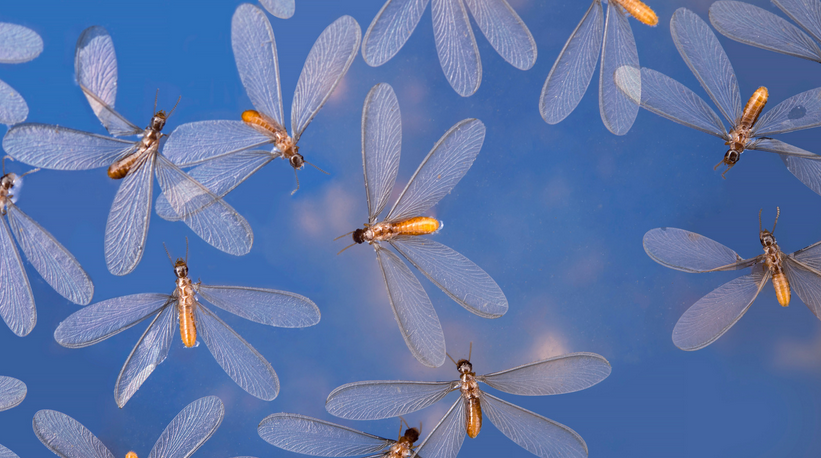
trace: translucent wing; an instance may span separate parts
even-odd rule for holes
[[[461,0],[434,0],[432,4],[433,32],[440,64],[449,83],[458,94],[464,97],[472,96],[477,90],[481,82],[482,71],[480,58],[478,49],[464,4]]]
[[[687,310],[677,322],[673,331],[673,343],[682,350],[691,351],[701,349],[715,341],[735,324],[746,312],[761,290],[770,278],[769,270],[763,269],[763,265],[754,266],[752,273],[735,279],[717,288],[700,299]]]
[[[640,68],[636,45],[628,19],[620,6],[613,5],[608,7],[606,26],[602,51],[602,63],[599,86],[600,114],[605,126],[613,133],[617,135],[624,135],[630,130],[638,114],[639,104],[620,91],[615,84],[614,75],[617,69],[623,66],[636,69]]]
[[[22,96],[17,91],[7,84],[0,80],[0,124],[12,125],[20,123],[24,121],[28,114],[28,108],[26,103]]]
[[[151,316],[158,313],[159,309],[172,303],[173,298],[167,294],[145,293],[115,298],[93,304],[74,313],[60,323],[54,333],[55,340],[61,345],[68,348],[80,348],[92,345],[125,330]]]
[[[729,122],[733,124],[740,119],[742,107],[736,76],[727,56],[717,39],[709,27],[701,18],[691,11],[685,8],[679,8],[673,15],[671,22],[671,33],[675,44],[685,62],[697,78],[710,97]]]
[[[821,88],[815,88],[788,98],[765,113],[754,126],[753,136],[765,136],[783,133],[809,128],[821,126]]]
[[[302,415],[285,413],[277,413],[267,417],[260,422],[258,429],[259,436],[270,444],[285,450],[306,455],[332,457],[352,456],[374,454],[394,444],[396,441],[372,435],[339,425]]]
[[[643,246],[648,255],[655,261],[665,266],[673,269],[691,273],[697,273],[743,269],[761,261],[761,256],[745,260],[740,257],[736,252],[721,244],[699,234],[676,228],[657,228],[647,232],[643,239]]]
[[[31,166],[59,170],[85,170],[109,166],[116,160],[136,150],[137,146],[134,141],[123,140],[84,132],[53,125],[26,123],[15,126],[8,131],[3,139],[3,149],[16,159]]]
[[[808,308],[821,320],[821,273],[812,267],[799,261],[793,257],[787,256],[784,263],[784,271],[788,278],[791,287],[798,295]]]
[[[205,241],[221,251],[237,256],[248,254],[253,243],[253,232],[246,220],[222,199],[194,180],[160,154],[157,158],[157,178],[163,191],[163,195],[176,214],[199,236]]]
[[[291,129],[293,138],[296,143],[306,128],[325,103],[349,68],[358,51],[361,38],[361,32],[358,24],[350,15],[341,17],[325,28],[311,49],[299,77],[293,98],[291,116]]]
[[[320,312],[318,308],[310,299],[294,293],[269,289],[232,286],[211,286],[201,285],[197,291],[206,301],[226,311],[255,322],[277,327],[300,328],[315,325],[320,321]]]
[[[362,140],[363,148],[362,152],[365,183],[369,212],[369,222],[373,223],[384,208],[393,188],[398,170],[401,148],[402,135],[400,110],[396,96],[391,86],[385,83],[380,83],[372,88],[369,92],[364,103],[362,119]]]
[[[485,36],[494,48],[508,63],[521,70],[528,70],[534,65],[537,55],[536,43],[527,27],[506,0],[465,0],[465,3]]]
[[[274,16],[283,19],[287,19],[293,16],[295,9],[295,4],[294,0],[260,0],[260,2],[267,11]]]
[[[779,154],[783,156],[787,156],[799,159],[806,159],[811,162],[821,159],[821,156],[778,140],[770,138],[759,138],[746,146],[746,149],[771,152]]]
[[[21,404],[27,394],[27,386],[21,381],[12,377],[0,376],[0,411],[7,410]]]
[[[427,438],[417,447],[412,457],[421,457],[456,458],[467,433],[466,428],[466,422],[465,403],[462,397],[459,397],[440,421],[431,431]]]
[[[601,2],[594,0],[579,24],[569,38],[547,77],[541,93],[539,107],[543,119],[549,124],[557,124],[566,118],[576,107],[589,86],[601,49],[604,30],[603,12]]]
[[[199,335],[224,371],[244,390],[255,397],[268,401],[275,399],[278,394],[279,388],[278,377],[269,363],[248,343],[218,317],[206,308],[200,304],[194,309],[198,327]]]
[[[816,242],[816,243],[788,255],[797,261],[806,266],[817,271],[821,271],[821,242]]]
[[[772,3],[779,8],[788,16],[802,27],[817,40],[821,42],[821,5],[818,1],[810,0],[772,0]]]
[[[184,124],[176,128],[168,138],[163,147],[163,155],[179,167],[185,167],[194,166],[219,157],[226,156],[245,150],[262,147],[272,143],[273,139],[241,121],[218,120],[196,122]]]
[[[761,8],[746,3],[734,1],[717,1],[710,7],[709,14],[712,25],[721,33],[727,37],[745,44],[814,61],[821,61],[821,50],[809,36],[784,19]]]
[[[403,338],[410,351],[419,362],[428,367],[439,367],[445,362],[445,342],[443,332],[437,315],[426,293],[417,279],[403,262],[393,253],[386,249],[377,248],[377,259],[383,274],[389,298],[393,312]]]
[[[477,377],[481,381],[496,389],[511,394],[531,396],[537,396],[561,394],[573,392],[588,388],[604,380],[611,373],[611,367],[608,361],[601,356],[593,353],[572,353],[522,365],[514,368]]]
[[[90,278],[71,253],[67,250],[50,234],[13,204],[7,207],[9,220],[13,232],[28,260],[52,288],[68,300],[81,305],[88,305],[93,297],[94,286]]]
[[[485,318],[498,318],[508,311],[508,302],[504,294],[494,280],[483,270],[467,258],[450,248],[427,238],[407,236],[391,239],[391,245],[444,292],[455,301],[472,313]]]
[[[236,10],[232,18],[232,46],[236,63],[242,82],[251,101],[255,108],[277,121],[280,125],[284,125],[284,120],[276,44],[272,28],[266,15],[258,7],[248,4],[242,4]]]
[[[443,398],[450,392],[458,388],[459,382],[369,381],[364,381],[343,385],[333,390],[329,395],[326,401],[326,410],[331,414],[338,417],[351,420],[372,420],[390,418],[418,411],[435,403]]]
[[[165,360],[173,340],[175,325],[178,321],[178,315],[177,308],[172,303],[155,316],[129,355],[116,380],[114,392],[117,405],[122,408],[138,390],[155,368]]]
[[[429,0],[388,0],[371,23],[362,41],[362,55],[367,64],[374,67],[380,66],[390,60],[401,49],[416,27],[424,11],[428,4]]]
[[[151,201],[156,153],[146,152],[142,163],[135,164],[122,181],[114,200],[107,221],[105,234],[104,247],[106,262],[108,269],[114,275],[125,275],[133,271],[139,263],[143,254],[149,225],[151,210]]]
[[[588,448],[580,435],[566,426],[505,401],[487,393],[481,391],[481,399],[483,410],[492,423],[506,436],[522,447],[535,455],[543,458],[566,457],[586,458],[588,454]]]
[[[36,310],[33,296],[23,263],[16,248],[8,225],[5,220],[0,217],[0,267],[0,314],[7,325],[15,334],[21,337],[28,335],[36,324]]]
[[[0,458],[20,458],[16,454],[7,448],[1,445],[0,446]]]
[[[773,151],[774,148],[759,145],[755,148],[775,152],[779,152],[782,160],[790,172],[796,176],[799,180],[817,194],[821,194],[821,161],[810,158],[807,158],[791,155],[796,151],[808,153],[808,152],[787,144],[783,144],[778,147],[783,151]],[[788,147],[790,155],[786,154],[781,147]],[[767,141],[767,145],[772,145],[775,140]]]
[[[0,23],[0,63],[21,63],[29,61],[37,57],[43,51],[43,42],[41,37],[37,33],[30,29],[20,25],[8,23]]]
[[[398,220],[419,215],[438,203],[441,198],[448,194],[467,172],[481,149],[485,134],[485,125],[477,119],[465,119],[452,126],[434,146],[411,178],[387,216],[386,220]]]
[[[214,434],[222,422],[224,414],[224,407],[222,401],[217,396],[208,396],[196,400],[188,405],[174,417],[162,433],[149,454],[149,458],[188,458]]]
[[[62,413],[51,410],[40,410],[34,415],[33,422],[34,433],[41,442],[54,453],[63,458],[115,458],[101,441],[81,424],[72,418]]]
[[[663,74],[647,68],[642,68],[640,73],[631,67],[621,67],[616,70],[615,81],[617,87],[633,100],[640,103],[641,107],[670,120],[689,127],[724,139],[728,138],[724,125],[716,114],[703,99],[677,81]]]

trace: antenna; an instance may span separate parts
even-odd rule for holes
[[[355,243],[354,243],[347,246],[337,253],[338,256],[340,254],[349,248],[357,244]]]
[[[446,355],[454,364],[458,366],[457,362],[446,352]]]
[[[174,266],[174,262],[169,252],[165,243],[163,241],[163,245],[170,262],[171,262],[172,266]]]
[[[2,174],[5,175],[5,163],[6,159],[8,159],[12,161],[14,161],[14,159],[9,155],[7,155],[2,158]]]
[[[761,232],[763,230],[762,227],[761,215],[763,210],[763,207],[759,212],[759,231]]]
[[[333,241],[339,240],[340,238],[344,237],[353,233],[355,231],[351,231],[347,233],[346,233],[335,238]]]
[[[297,171],[297,169],[294,169],[295,177],[297,185],[296,189],[294,189],[291,193],[292,197],[299,189],[299,181]]]
[[[186,250],[185,261],[187,265],[188,263],[189,245],[187,236],[185,237],[186,245]]]
[[[331,175],[327,172],[320,168],[314,164],[307,161],[304,161],[305,163],[310,165],[319,171],[327,175]]]
[[[41,170],[40,168],[36,168],[26,172],[19,176],[19,178],[21,178],[33,173],[37,172]]]
[[[179,103],[181,99],[181,96],[179,96],[177,101],[170,112],[167,114],[166,119],[170,117],[171,115],[175,110]],[[156,108],[156,101],[155,103],[155,110]]]
[[[157,88],[155,95],[155,101],[153,111],[153,113],[156,113],[157,102],[158,98],[159,88]]]
[[[780,215],[780,209],[781,208],[777,207],[777,213],[772,231],[771,230],[771,234],[772,232],[773,234],[776,227],[778,219],[778,218]]]
[[[470,343],[469,350],[469,354],[468,361],[472,360],[471,359],[472,351],[472,340]]]

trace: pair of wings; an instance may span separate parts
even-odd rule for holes
[[[453,126],[434,146],[412,177],[387,215],[384,221],[398,221],[424,213],[450,192],[467,172],[481,149],[485,133],[485,126],[477,119],[466,119]],[[471,312],[486,318],[498,318],[507,312],[508,304],[503,292],[487,273],[459,253],[430,239],[402,236],[389,241],[393,247],[450,297]],[[381,82],[372,88],[365,100],[362,119],[363,163],[370,224],[375,223],[386,205],[397,177],[401,148],[401,115],[397,99],[390,85]],[[408,267],[394,253],[375,244],[378,262],[381,268],[392,307],[404,339],[410,350],[421,363],[430,367],[440,367],[445,361],[445,340],[439,319],[424,289]]]
[[[609,4],[605,21],[601,1],[594,0],[582,19],[564,46],[546,79],[541,93],[539,106],[542,117],[548,124],[557,124],[566,118],[577,106],[590,84],[601,50],[601,66],[599,82],[599,97],[600,115],[607,129],[617,135],[624,135],[630,130],[637,116],[639,106],[618,90],[613,80],[613,73],[621,67],[639,68],[637,48],[627,15],[620,6]]]
[[[764,255],[745,260],[726,246],[698,234],[675,228],[657,228],[646,233],[643,240],[645,250],[652,259],[669,268],[692,273],[737,270],[752,267],[752,271],[717,288],[692,305],[680,318],[673,331],[673,340],[676,346],[688,351],[701,349],[718,339],[744,315],[770,278],[770,273],[764,262]],[[793,290],[816,316],[821,320],[821,241],[793,253],[782,255],[784,272]]]
[[[217,396],[207,396],[192,402],[176,415],[163,431],[147,458],[188,458],[212,436],[220,425],[224,416],[224,407],[222,402]],[[40,410],[34,415],[33,422],[34,433],[43,444],[58,456],[66,458],[114,458],[114,456],[102,442],[80,423],[68,415],[52,410]]]
[[[58,326],[54,334],[56,342],[67,348],[80,348],[92,345],[119,333],[144,320],[151,319],[150,323],[125,362],[115,385],[115,401],[122,408],[157,366],[165,360],[174,338],[179,321],[176,298],[167,294],[145,293],[110,299],[87,307],[71,315]],[[227,374],[242,388],[253,396],[266,400],[272,400],[278,395],[279,385],[277,376],[270,364],[247,342],[199,301],[194,311],[198,335]],[[307,298],[290,292],[258,288],[198,285],[197,292],[204,300],[228,312],[255,322],[272,326],[297,328],[314,325],[319,321],[320,313],[315,304]]]
[[[231,207],[160,154],[156,144],[152,150],[144,152],[144,161],[133,168],[123,180],[112,205],[106,227],[105,252],[108,268],[115,275],[127,275],[137,266],[143,254],[150,216],[153,179],[155,172],[167,202],[190,228],[208,243],[223,251],[235,255],[248,254],[253,242],[253,233],[247,222]],[[93,134],[53,125],[27,123],[13,127],[4,138],[3,147],[15,158],[25,163],[39,167],[62,170],[82,170],[108,166],[117,160],[138,151],[141,142]],[[117,87],[117,63],[113,42],[104,28],[94,26],[85,30],[78,40],[75,57],[75,70],[77,79],[95,113],[107,130],[114,136],[140,135],[144,131],[127,120],[114,109]]]
[[[536,43],[527,27],[506,0],[432,0],[432,15],[434,36],[439,60],[448,82],[459,95],[466,97],[473,95],[481,83],[482,69],[478,48],[468,17],[468,9],[482,32],[496,51],[509,63],[520,70],[528,70],[534,65],[537,55]],[[362,57],[371,66],[380,66],[390,60],[404,45],[418,24],[430,0],[388,0],[373,20],[365,34],[362,45]]]
[[[712,4],[709,10],[711,23],[720,33],[736,41],[761,48],[814,61],[821,62],[821,49],[817,44],[821,39],[821,3],[817,0],[772,0],[773,4],[780,9],[791,19],[799,25],[804,31],[778,16],[754,5],[736,1],[719,1]]]
[[[93,296],[94,286],[90,278],[73,255],[65,248],[48,232],[11,202],[7,200],[6,209],[8,223],[0,215],[0,276],[0,316],[15,334],[22,337],[28,335],[36,324],[36,311],[34,298],[24,265],[14,242],[15,237],[29,261],[48,284],[57,292],[71,302],[81,305],[89,304]]]
[[[0,63],[8,64],[25,63],[35,58],[43,51],[43,42],[41,37],[31,29],[15,24],[0,22]],[[28,107],[22,96],[10,86],[4,82],[0,80],[0,123],[10,125],[16,124],[24,121],[28,114]]]
[[[394,417],[418,411],[435,403],[460,386],[458,382],[366,381],[344,385],[334,390],[326,400],[326,410],[333,415],[346,419],[371,420]],[[574,353],[527,364],[507,370],[476,377],[477,380],[506,393],[529,396],[553,395],[583,390],[600,382],[610,374],[611,368],[606,359],[594,353]],[[569,428],[539,415],[514,405],[482,391],[480,400],[483,411],[502,433],[530,452],[544,458],[559,456],[587,457],[587,448],[581,437]],[[444,458],[455,458],[466,435],[464,401],[460,397],[422,443],[415,449],[419,455]]]

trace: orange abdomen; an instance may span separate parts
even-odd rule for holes
[[[654,11],[640,0],[615,0],[615,2],[619,4],[632,16],[637,20],[649,26],[656,26],[658,22],[658,18]]]
[[[137,454],[135,452],[131,451],[129,451],[126,455],[126,457],[124,458],[138,458]]]
[[[121,179],[125,177],[140,157],[142,151],[139,150],[111,164],[107,172],[109,177],[113,179]]]
[[[286,130],[275,120],[266,115],[253,110],[246,110],[241,115],[243,122],[252,126],[256,126],[273,134],[276,134]]]
[[[781,306],[784,307],[788,306],[791,298],[791,291],[789,281],[785,274],[779,271],[773,274],[772,278],[773,284],[778,301]]]
[[[747,102],[743,110],[741,119],[739,123],[739,126],[745,129],[749,129],[754,125],[767,102],[768,98],[768,91],[766,87],[759,87]]]
[[[475,398],[471,397],[467,402],[466,409],[466,426],[467,434],[472,438],[476,438],[481,429],[482,423],[482,412],[479,398]]]
[[[431,234],[437,231],[440,227],[440,222],[434,218],[426,217],[415,217],[393,223],[393,230],[400,235],[410,235],[414,236]]]
[[[189,348],[195,346],[197,337],[196,326],[194,315],[194,306],[192,298],[183,298],[178,301],[180,333],[182,341],[185,347]]]

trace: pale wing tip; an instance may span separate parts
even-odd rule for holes
[[[680,318],[673,330],[672,338],[674,345],[678,348],[685,351],[695,351],[706,347],[723,335],[723,332],[719,335],[705,341],[701,340],[697,341],[680,329],[681,320]]]
[[[16,29],[17,33],[23,35],[21,41],[11,43],[11,48],[0,49],[0,63],[14,64],[23,63],[33,60],[41,54],[44,48],[44,44],[41,36],[33,30],[27,27],[18,24],[6,23],[0,23],[0,29]],[[7,51],[11,52],[15,55],[6,55]]]

